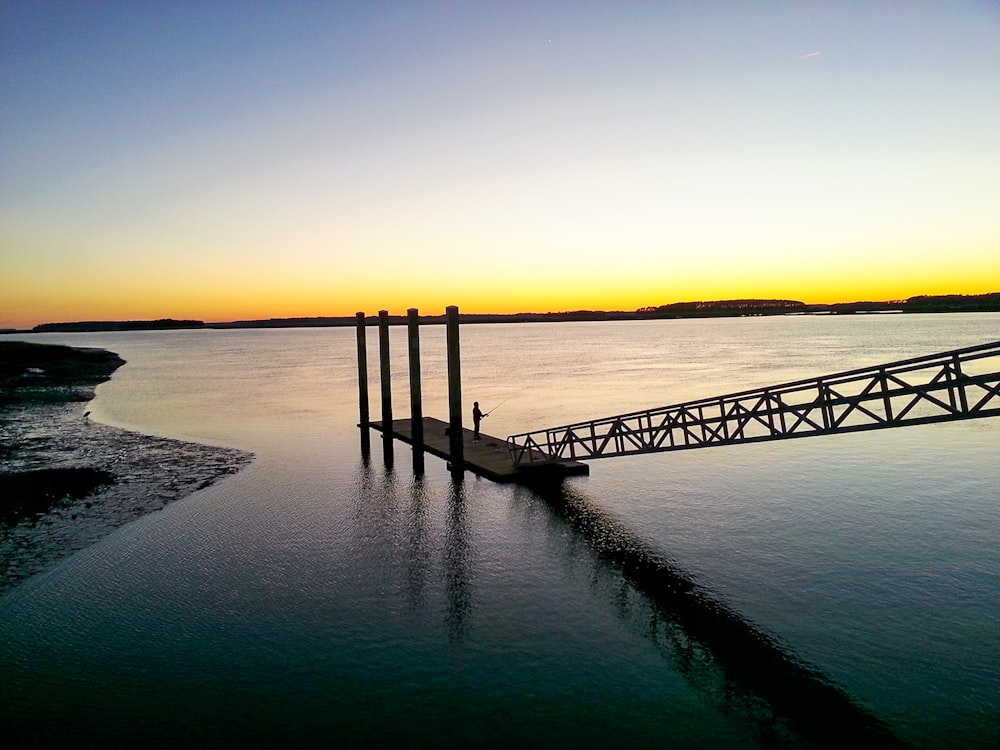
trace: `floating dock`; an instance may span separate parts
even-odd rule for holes
[[[566,460],[542,460],[542,453],[532,462],[514,463],[507,446],[506,440],[482,433],[478,440],[474,439],[472,429],[462,429],[464,458],[460,467],[499,483],[522,483],[527,484],[557,480],[569,476],[589,474],[589,466],[581,462]],[[448,423],[432,417],[424,417],[422,421],[423,427],[423,450],[452,463],[451,440]],[[407,443],[414,444],[413,433],[413,423],[411,419],[400,419],[391,421],[388,431],[384,422],[369,422],[371,428]]]
[[[466,470],[500,483],[545,484],[561,481],[564,477],[590,474],[588,465],[570,459],[548,456],[531,448],[520,448],[516,464],[506,440],[485,434],[476,439],[473,432],[462,425],[461,366],[459,339],[459,318],[457,305],[446,308],[446,327],[449,422],[423,416],[420,371],[419,316],[415,307],[408,310],[407,344],[409,357],[410,395],[410,419],[393,419],[389,345],[388,312],[380,309],[378,318],[382,420],[369,420],[366,327],[366,316],[362,311],[356,314],[359,388],[359,426],[362,432],[362,451],[369,451],[368,429],[375,429],[383,434],[387,463],[391,461],[392,440],[398,439],[414,446],[414,471],[423,473],[423,453],[430,453],[447,461],[454,477]]]

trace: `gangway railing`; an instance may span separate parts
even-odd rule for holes
[[[529,464],[566,459],[581,460],[889,428],[1000,415],[1000,340],[986,344],[742,392],[513,435],[506,440],[514,463]]]

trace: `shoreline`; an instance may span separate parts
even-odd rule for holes
[[[841,315],[898,313],[917,314],[1000,312],[1000,291],[982,294],[919,295],[897,300],[826,303],[809,303],[788,299],[736,299],[678,302],[630,310],[605,311],[588,309],[554,312],[483,313],[459,313],[461,324],[635,321],[794,315]],[[0,334],[178,330],[337,327],[357,326],[358,318],[354,316],[295,317],[207,322],[200,320],[164,318],[153,320],[98,320],[43,323],[28,329],[0,329]],[[419,316],[423,325],[445,324],[445,314],[425,314]],[[387,315],[388,325],[408,325],[408,315]],[[378,316],[368,315],[364,317],[366,326],[378,325]]]
[[[4,499],[0,508],[0,595],[128,523],[209,486],[245,467],[254,456],[244,451],[145,435],[91,421],[85,406],[94,397],[96,385],[109,379],[125,360],[104,350],[0,341],[0,494]]]

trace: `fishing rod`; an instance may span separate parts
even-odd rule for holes
[[[505,399],[496,405],[488,411],[484,413],[484,416],[489,416],[490,414],[509,400],[509,396],[507,399]]]

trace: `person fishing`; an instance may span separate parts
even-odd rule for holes
[[[474,441],[480,440],[480,428],[481,420],[489,413],[485,414],[481,411],[478,401],[475,401],[473,407],[472,413],[474,428],[474,433],[473,437]]]
[[[474,440],[477,441],[480,439],[480,425],[483,418],[487,417],[494,411],[506,402],[506,398],[487,412],[482,412],[478,401],[474,402],[473,411],[472,413],[474,426]]]

